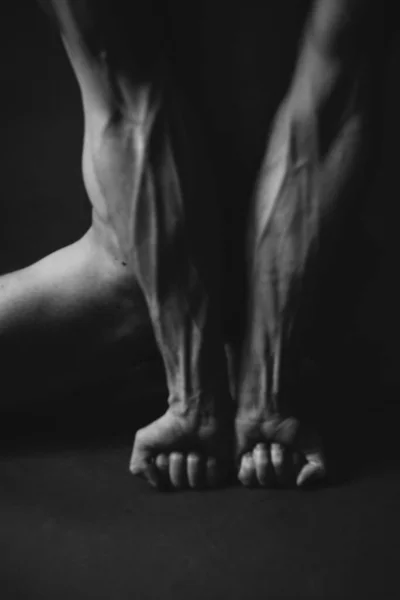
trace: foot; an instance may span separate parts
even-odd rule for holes
[[[266,369],[265,363],[260,370],[247,365],[244,377],[240,384],[238,407],[235,425],[236,435],[236,448],[238,463],[238,479],[246,487],[302,487],[319,482],[326,477],[326,463],[321,440],[318,434],[296,417],[290,415],[287,405],[284,417],[279,409],[279,393],[272,403],[264,384]],[[263,363],[264,358],[254,362]]]
[[[320,439],[313,433],[306,430],[296,418],[269,417],[261,418],[257,420],[242,415],[236,421],[236,432],[238,463],[238,479],[245,487],[302,487],[322,481],[326,474],[326,466]]]
[[[160,489],[193,489],[214,488],[226,482],[229,470],[230,446],[230,438],[227,420],[204,414],[184,415],[179,415],[170,408],[161,418],[137,432],[130,463],[131,474],[144,476],[153,487]]]

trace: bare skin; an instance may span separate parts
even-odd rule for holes
[[[56,19],[81,91],[85,123],[83,158],[83,178],[93,210],[92,226],[83,239],[25,270],[1,278],[0,320],[9,334],[41,316],[46,323],[84,319],[96,308],[113,315],[108,330],[100,319],[93,323],[93,339],[110,340],[119,331],[128,336],[135,336],[140,315],[148,314],[165,369],[169,391],[167,412],[155,422],[137,432],[130,464],[131,473],[145,477],[153,487],[191,488],[214,487],[225,480],[234,457],[234,433],[239,480],[246,486],[303,485],[324,477],[327,471],[321,440],[311,424],[301,417],[294,395],[286,393],[286,381],[303,368],[293,350],[293,324],[297,322],[305,281],[312,277],[320,230],[332,211],[345,199],[348,182],[353,179],[362,144],[363,114],[359,106],[356,85],[346,88],[345,99],[335,117],[332,132],[322,135],[325,108],[345,80],[363,70],[356,51],[349,68],[341,47],[359,16],[360,3],[355,0],[322,0],[308,22],[292,84],[276,118],[255,192],[248,237],[249,306],[247,331],[239,373],[231,373],[230,394],[222,334],[220,330],[219,247],[215,197],[205,149],[193,115],[171,80],[163,53],[164,31],[148,4],[127,9],[128,3],[62,0],[42,1]],[[312,319],[312,308],[305,315],[301,318]]]
[[[120,338],[138,337],[136,360],[151,353],[154,337],[164,362],[169,394],[167,412],[155,422],[137,432],[130,464],[131,473],[145,477],[155,487],[196,488],[213,487],[226,479],[233,448],[233,408],[230,396],[223,341],[219,330],[218,241],[214,213],[215,201],[199,134],[188,108],[168,79],[162,49],[163,30],[149,5],[131,8],[124,2],[45,0],[41,3],[57,24],[81,91],[85,125],[82,164],[85,187],[92,206],[92,226],[82,239],[23,270],[3,276],[0,280],[0,326],[2,343],[27,333],[32,344],[32,331],[39,338],[49,332],[69,334],[85,324],[85,337],[76,345],[79,358],[96,353],[99,345],[113,348]],[[73,376],[73,368],[63,377]]]
[[[301,344],[306,343],[307,327],[299,344],[295,337],[297,327],[312,322],[315,301],[322,230],[329,231],[338,227],[336,221],[344,204],[351,202],[349,190],[359,175],[358,168],[363,158],[365,123],[362,99],[362,77],[367,59],[354,37],[354,28],[370,9],[370,4],[347,0],[324,0],[316,3],[308,21],[293,80],[286,97],[277,114],[255,192],[248,247],[249,297],[249,318],[239,383],[236,429],[240,481],[246,486],[286,485],[295,481],[299,487],[324,478],[326,474],[326,462],[321,439],[310,422],[301,417],[301,407],[296,397],[301,391],[301,373],[306,365]]]
[[[65,45],[80,86],[85,118],[83,169],[86,188],[93,207],[93,234],[98,244],[118,270],[123,270],[122,279],[133,286],[139,284],[146,301],[156,340],[164,361],[169,391],[168,411],[154,423],[137,432],[130,465],[132,474],[145,476],[152,486],[171,485],[175,488],[213,486],[223,477],[230,451],[228,430],[231,426],[231,408],[222,340],[219,329],[217,242],[213,212],[213,197],[198,143],[195,156],[190,138],[190,120],[183,117],[187,109],[165,77],[163,58],[143,45],[139,49],[147,60],[129,56],[132,24],[127,25],[121,6],[107,6],[104,15],[95,3],[86,2],[85,6],[94,35],[94,41],[87,34],[86,23],[70,1],[53,2],[54,11],[60,23]],[[154,26],[145,8],[143,15],[133,14],[139,27]],[[207,240],[198,231],[207,231]]]

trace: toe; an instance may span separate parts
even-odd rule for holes
[[[208,457],[206,465],[206,480],[208,488],[214,488],[218,485],[219,481],[219,475],[217,461],[215,457]]]
[[[160,483],[162,486],[166,486],[170,483],[169,476],[169,459],[168,455],[164,454],[159,454],[156,458],[155,463],[158,473]]]
[[[326,466],[324,457],[322,451],[317,451],[310,453],[306,453],[304,456],[306,462],[300,471],[297,477],[296,483],[298,487],[304,487],[318,483],[326,477]]]
[[[201,458],[198,454],[192,453],[187,456],[187,478],[189,487],[193,489],[202,487],[204,479],[203,467],[202,463]]]
[[[274,485],[275,481],[272,465],[270,453],[268,448],[266,444],[259,444],[254,448],[253,455],[253,459],[257,480],[260,486],[265,487],[270,487]]]
[[[254,461],[252,453],[247,453],[242,456],[240,468],[238,478],[243,485],[247,487],[253,486],[255,484],[256,478],[255,468]]]
[[[136,434],[129,466],[129,469],[132,474],[136,476],[144,476],[145,467],[148,460],[148,454],[147,450],[143,441],[143,430],[138,430]]]
[[[159,477],[157,468],[148,450],[142,440],[143,435],[142,430],[139,430],[135,437],[135,441],[130,462],[129,469],[132,474],[146,479],[149,484],[153,487],[159,487]]]
[[[275,425],[274,438],[276,442],[293,449],[294,452],[299,452],[301,456],[302,465],[297,467],[297,477],[296,484],[300,487],[320,481],[326,477],[326,465],[322,447],[322,442],[319,435],[309,427],[302,425],[296,418],[287,418]]]
[[[158,471],[156,466],[154,462],[149,462],[145,465],[144,465],[142,473],[147,481],[152,487],[156,488],[160,487],[160,479]]]
[[[284,487],[288,486],[293,478],[293,469],[292,454],[293,453],[280,444],[274,443],[271,446],[271,460],[278,485]]]
[[[171,484],[174,488],[181,489],[186,486],[186,461],[184,456],[180,453],[175,452],[170,454],[169,461],[169,476]]]

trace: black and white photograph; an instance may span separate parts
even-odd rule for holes
[[[400,21],[391,0],[4,0],[1,11],[0,112],[0,600],[320,600],[400,598],[400,147]]]

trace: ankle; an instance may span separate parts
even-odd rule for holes
[[[227,387],[216,390],[201,391],[190,395],[170,393],[168,402],[170,411],[177,416],[192,421],[194,423],[207,421],[211,422],[223,419],[226,420],[229,416],[233,419],[235,408]]]

